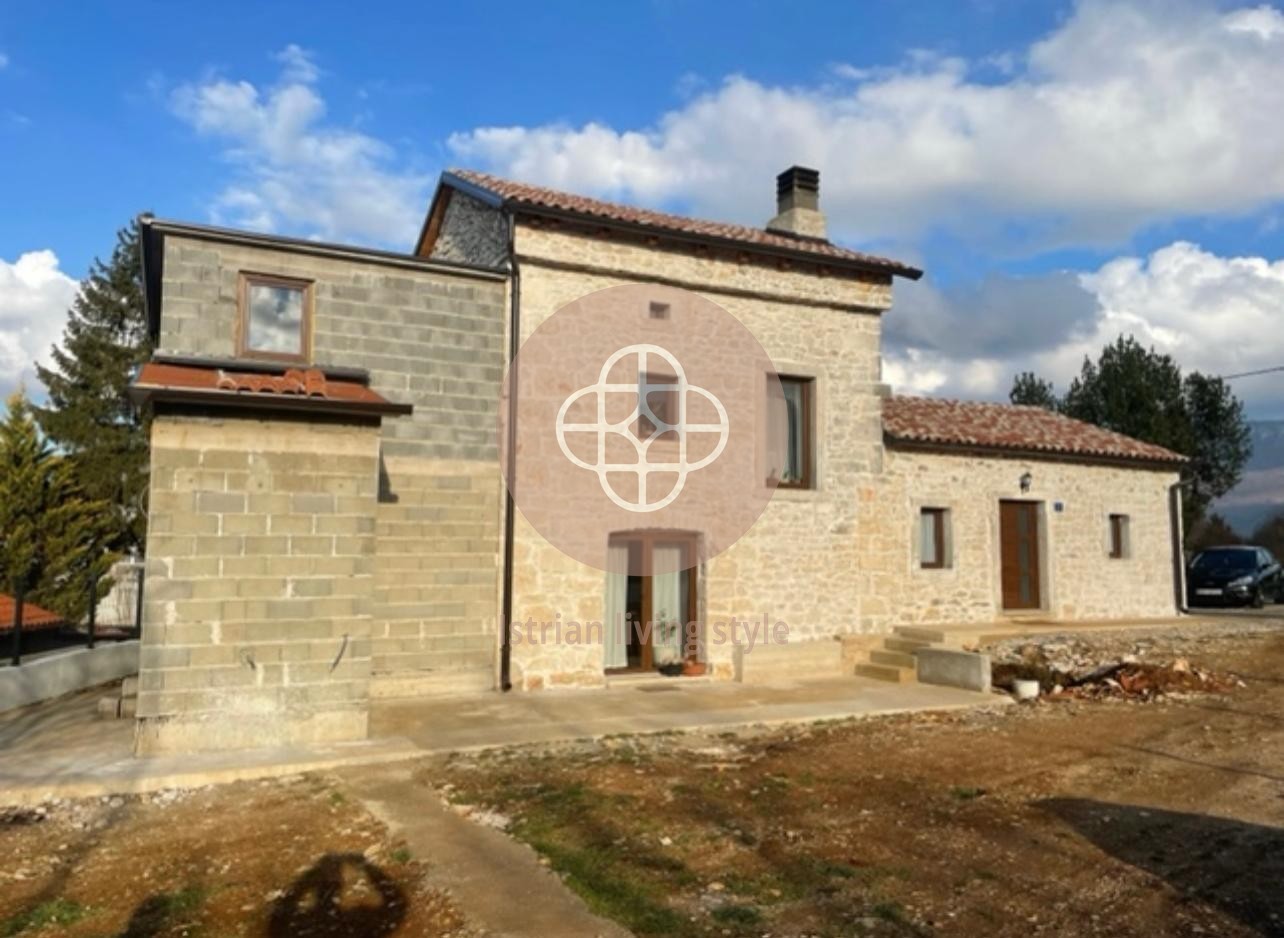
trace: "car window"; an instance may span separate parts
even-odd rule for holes
[[[1257,563],[1256,552],[1252,550],[1239,548],[1241,549],[1217,549],[1204,551],[1197,555],[1192,563],[1192,568],[1203,571],[1230,570],[1252,570]]]

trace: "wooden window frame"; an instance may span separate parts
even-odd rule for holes
[[[657,544],[679,544],[683,548],[688,580],[686,620],[680,624],[683,630],[683,649],[699,645],[699,566],[698,561],[699,535],[692,532],[645,529],[611,533],[609,542],[627,544],[630,551],[630,566],[643,580],[641,598],[641,623],[650,623],[654,629],[653,590],[653,552]],[[655,672],[657,668],[654,662],[654,633],[648,631],[646,643],[639,645],[639,665],[603,669],[607,676]],[[633,635],[638,623],[631,623],[626,641]],[[686,659],[688,663],[699,663],[693,659]]]
[[[815,462],[814,445],[814,400],[815,378],[811,376],[784,374],[776,374],[776,378],[782,386],[786,383],[795,383],[802,387],[802,443],[803,451],[801,480],[776,481],[775,487],[779,489],[798,490],[810,490],[814,488],[814,466]]]
[[[1109,543],[1108,555],[1109,559],[1127,559],[1128,555],[1127,539],[1129,523],[1129,515],[1122,513],[1110,513],[1107,518]]]
[[[238,275],[238,311],[236,345],[238,357],[252,359],[298,363],[302,364],[311,361],[312,324],[314,312],[314,281],[251,271],[241,271]],[[249,291],[252,286],[279,287],[301,291],[303,295],[299,353],[278,352],[254,349],[249,345],[250,323]]]
[[[919,524],[915,535],[919,537],[920,569],[944,569],[948,567],[946,552],[946,534],[945,527],[949,509],[938,507],[924,506],[919,509]],[[921,520],[924,515],[932,516],[933,520],[933,537],[935,549],[935,561],[928,561],[923,558],[921,546]]]

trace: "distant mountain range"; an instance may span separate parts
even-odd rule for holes
[[[1216,503],[1212,509],[1223,515],[1239,534],[1246,537],[1262,522],[1274,514],[1284,510],[1284,420],[1250,422],[1253,445],[1253,452],[1239,485]]]

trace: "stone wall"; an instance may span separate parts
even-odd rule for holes
[[[561,306],[590,292],[623,283],[656,280],[698,291],[735,316],[756,336],[781,373],[815,378],[816,484],[812,491],[778,491],[760,520],[730,551],[708,562],[699,573],[701,619],[707,623],[767,616],[787,624],[790,641],[803,641],[857,629],[861,598],[853,572],[858,564],[855,534],[857,482],[881,469],[880,314],[891,302],[889,277],[840,275],[811,264],[778,263],[737,252],[657,246],[638,239],[527,225],[518,226],[517,249],[521,260],[522,328],[525,337]],[[519,517],[517,521],[514,620],[602,619],[606,575],[561,554]],[[604,683],[602,645],[588,642],[577,644],[520,644],[513,647],[513,680],[516,687],[595,686]],[[734,647],[710,644],[708,654],[718,677],[733,676]]]
[[[1003,615],[1000,577],[999,500],[1014,499],[1039,502],[1041,511],[1043,608],[1033,614],[1063,620],[1167,617],[1176,614],[1169,490],[1179,476],[1170,470],[902,450],[887,448],[882,478],[865,480],[859,487],[860,508],[856,539],[860,562],[856,575],[863,597],[860,622],[862,631],[882,631],[901,624],[932,624],[994,621]],[[950,563],[942,569],[921,568],[917,532],[919,511],[926,506],[949,510]],[[1123,559],[1109,557],[1109,514],[1129,516],[1129,549]],[[1018,480],[1028,471],[1032,478],[1030,490],[1022,494]]]
[[[313,280],[315,313],[311,357],[314,363],[368,369],[372,387],[393,401],[413,404],[414,415],[384,420],[380,447],[382,487],[377,512],[372,635],[376,695],[494,686],[502,481],[498,471],[497,418],[506,349],[507,293],[504,277],[412,261],[404,265],[168,235],[163,275],[164,300],[159,352],[230,357],[235,351],[238,272],[249,271]]]
[[[374,599],[375,511],[378,488],[379,437],[377,423],[324,423],[236,418],[168,416],[162,413],[153,421],[150,500],[136,748],[140,754],[359,739],[366,735]]]

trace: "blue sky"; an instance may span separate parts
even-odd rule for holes
[[[1198,2],[1037,3],[995,0],[918,3],[716,3],[386,4],[73,4],[10,1],[0,13],[0,385],[29,379],[29,364],[61,330],[61,311],[93,256],[110,250],[114,230],[138,212],[406,249],[441,168],[458,164],[622,200],[755,224],[772,215],[773,173],[794,162],[818,165],[833,238],[925,265],[926,281],[901,288],[886,321],[887,376],[900,390],[1002,399],[1015,370],[1031,367],[1064,383],[1084,354],[1124,330],[1171,352],[1187,366],[1222,373],[1284,363],[1284,16],[1268,5]],[[1284,381],[1274,377],[1237,384],[1255,416],[1284,417]]]

